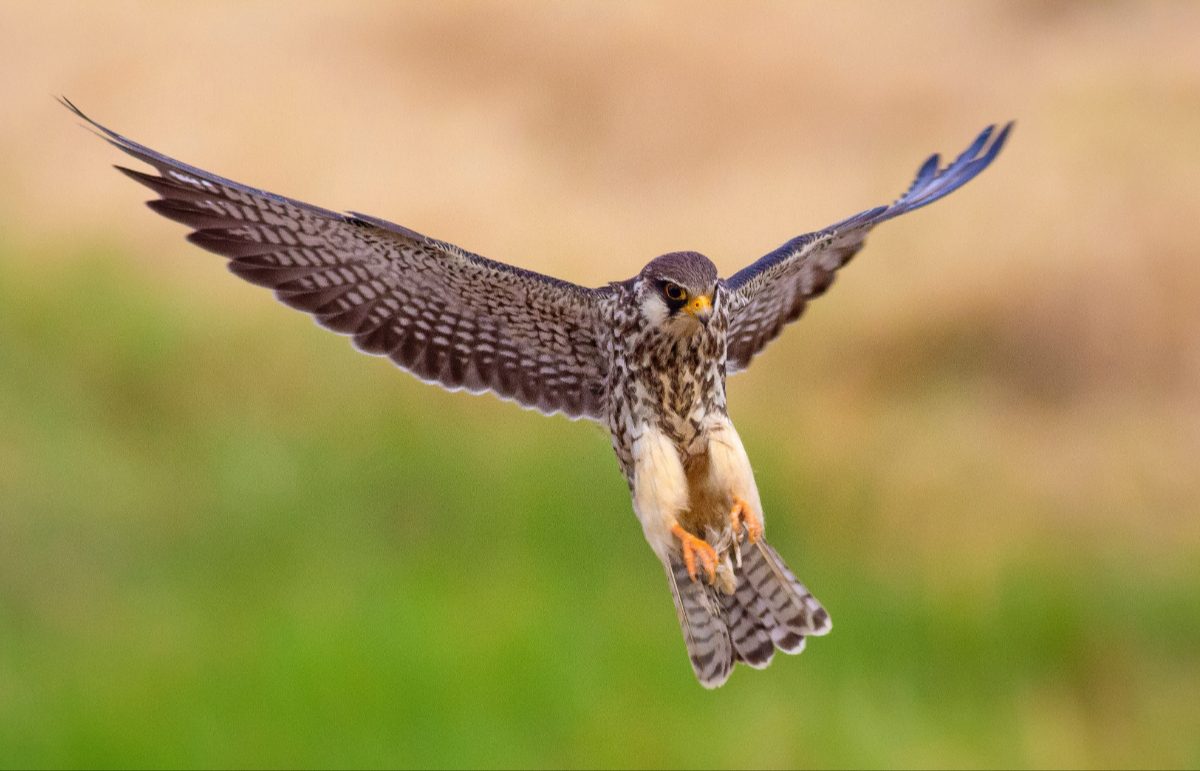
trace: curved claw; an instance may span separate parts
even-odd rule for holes
[[[715,549],[706,541],[685,530],[679,523],[672,525],[671,531],[674,536],[679,539],[687,572],[693,582],[697,580],[697,569],[696,560],[698,555],[703,567],[709,585],[715,584],[718,559]]]
[[[748,539],[751,544],[756,542],[763,536],[763,526],[761,521],[747,502],[740,498],[735,497],[730,515],[731,522],[735,536],[740,538],[740,532],[744,524]]]

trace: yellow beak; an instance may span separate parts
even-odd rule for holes
[[[684,309],[687,313],[703,323],[707,323],[712,314],[712,307],[711,298],[706,295],[697,295],[688,302]]]

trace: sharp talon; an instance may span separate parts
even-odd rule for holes
[[[747,502],[735,496],[730,516],[734,534],[739,535],[744,525],[749,542],[753,544],[761,538],[763,533],[763,526],[761,521],[753,511]]]
[[[679,539],[686,569],[692,582],[698,580],[696,559],[698,555],[703,567],[709,585],[715,584],[718,559],[715,549],[706,541],[692,534],[677,523],[672,526],[671,531],[674,536]]]

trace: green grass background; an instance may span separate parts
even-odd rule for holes
[[[0,168],[0,767],[196,767],[1195,767],[1200,765],[1200,278],[1195,231],[1199,75],[1195,4],[913,4],[645,6],[365,6],[350,18],[316,2],[280,14],[270,6],[6,5],[0,27],[25,30],[6,54],[39,66],[4,70],[6,160]],[[740,667],[722,690],[707,693],[693,680],[661,569],[645,544],[603,430],[420,384],[238,282],[136,202],[146,195],[104,167],[117,153],[77,130],[46,94],[61,91],[129,135],[233,177],[336,207],[345,202],[488,254],[589,283],[631,274],[653,253],[691,246],[711,253],[726,273],[778,242],[897,193],[928,150],[956,150],[987,120],[1022,120],[996,166],[951,199],[882,229],[830,293],[730,387],[731,410],[756,467],[771,540],[832,613],[835,631],[761,673]]]
[[[764,674],[741,669],[719,693],[704,693],[692,680],[660,569],[644,544],[603,433],[591,425],[541,419],[488,399],[456,398],[405,382],[289,313],[213,318],[209,310],[153,292],[111,249],[95,248],[52,277],[3,263],[0,400],[4,441],[3,624],[0,628],[0,745],[6,765],[678,765],[1006,765],[1012,763],[1193,764],[1197,759],[1200,581],[1191,549],[1147,563],[1114,545],[1081,545],[1072,533],[1038,533],[997,559],[985,580],[947,554],[920,565],[901,538],[879,539],[873,468],[848,468],[828,479],[812,471],[814,442],[764,443],[767,416],[742,421],[759,469],[775,541],[835,614],[835,632],[797,658],[782,657]]]

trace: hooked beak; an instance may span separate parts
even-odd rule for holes
[[[711,298],[706,295],[697,295],[688,302],[684,309],[687,313],[706,326],[713,313]]]

